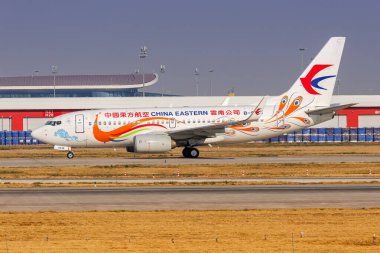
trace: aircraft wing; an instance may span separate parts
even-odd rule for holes
[[[324,107],[324,108],[309,110],[305,112],[309,115],[321,115],[331,113],[337,112],[336,111],[351,107],[352,106],[356,105],[358,103],[349,103],[351,104],[335,105],[328,107]]]
[[[210,138],[215,137],[217,133],[224,133],[226,128],[231,126],[236,125],[244,124],[256,121],[261,117],[263,111],[263,107],[265,106],[267,99],[265,95],[261,100],[257,106],[253,110],[250,116],[244,120],[236,121],[226,121],[221,123],[217,123],[210,125],[195,127],[185,129],[177,130],[166,132],[172,139],[177,140],[182,140],[194,138]]]

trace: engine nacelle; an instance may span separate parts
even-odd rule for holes
[[[134,137],[133,146],[127,147],[127,151],[129,152],[144,153],[158,153],[170,151],[172,148],[176,147],[176,143],[169,137],[171,136],[163,135],[146,134],[142,135],[138,135]]]

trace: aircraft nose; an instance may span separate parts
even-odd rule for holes
[[[35,139],[40,140],[38,141],[43,141],[45,135],[44,132],[43,127],[41,127],[32,131],[31,136]]]

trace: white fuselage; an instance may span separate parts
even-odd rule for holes
[[[221,106],[217,107],[196,107],[162,108],[116,109],[80,111],[66,114],[55,118],[46,125],[32,132],[43,142],[56,145],[75,147],[82,146],[86,147],[107,146],[129,146],[133,145],[134,136],[142,134],[152,134],[167,133],[210,125],[214,125],[245,120],[252,113],[252,106]],[[265,139],[314,125],[315,120],[309,117],[302,111],[292,113],[292,117],[285,117],[283,112],[276,112],[277,104],[265,106],[263,115],[258,121],[247,123],[243,125],[235,125],[227,127],[224,132],[217,133],[210,137],[194,140],[196,145],[202,145],[216,143],[233,143],[246,142]],[[178,141],[176,146],[187,146],[185,142]],[[299,117],[303,117],[305,122],[300,122]]]

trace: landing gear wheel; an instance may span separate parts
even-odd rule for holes
[[[199,150],[195,148],[193,148],[185,147],[182,152],[183,156],[187,158],[197,158],[199,155]]]
[[[70,159],[74,158],[74,153],[71,151],[70,150],[67,154],[67,158]]]
[[[195,148],[191,148],[189,152],[188,153],[189,156],[187,157],[192,158],[197,158],[199,155],[199,150]]]

